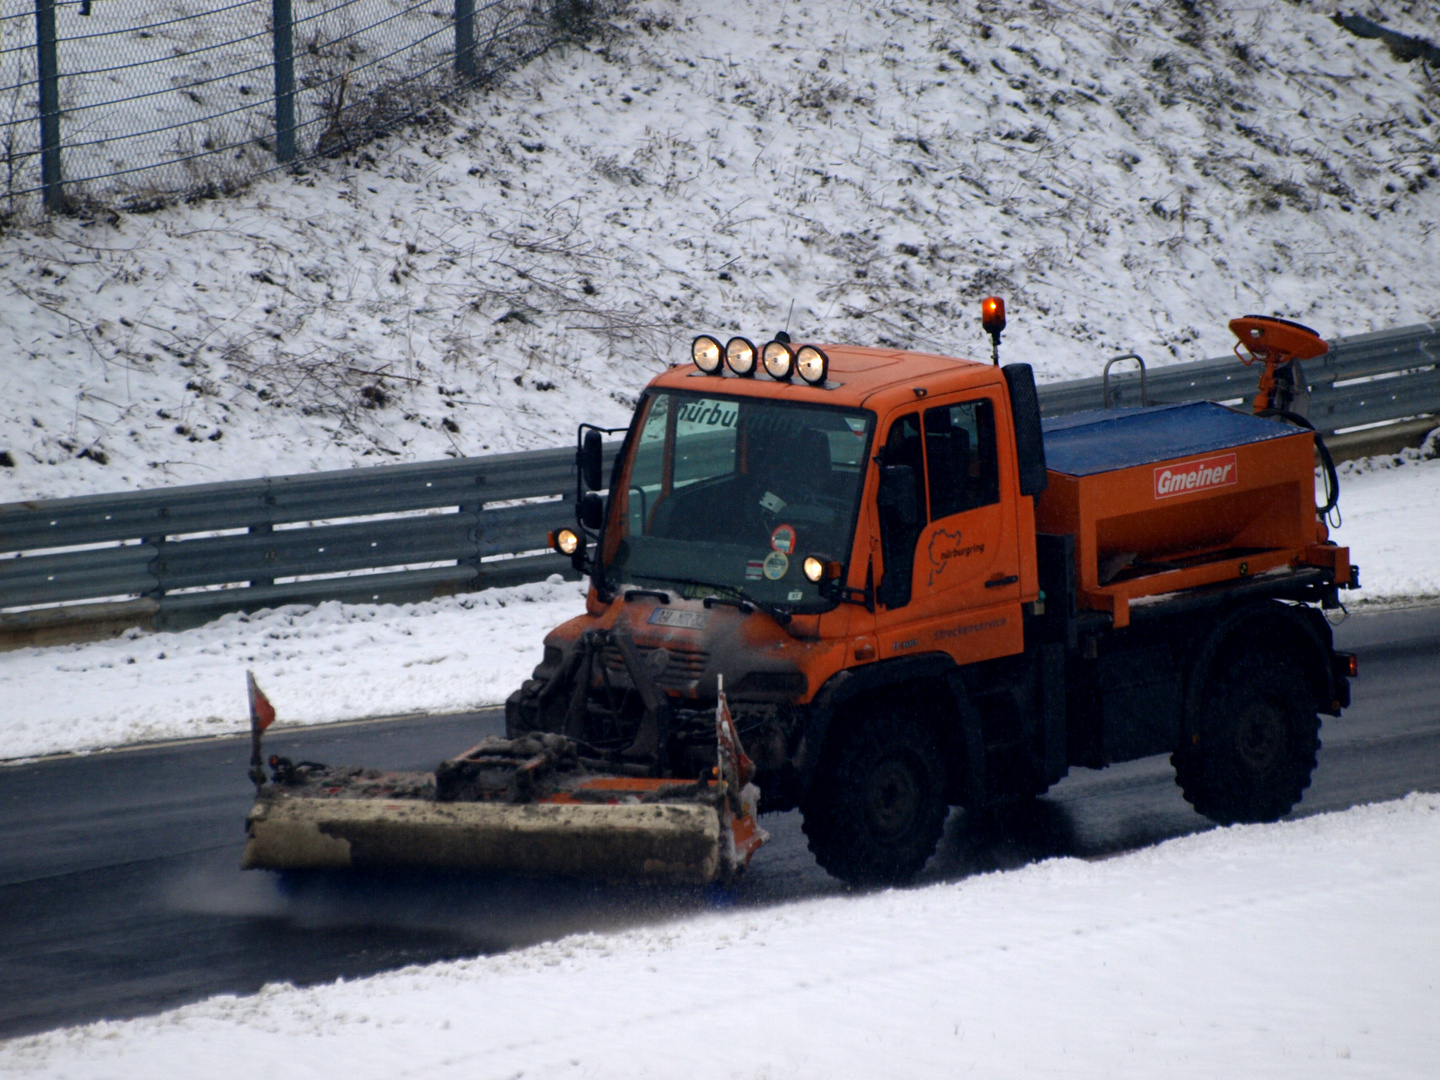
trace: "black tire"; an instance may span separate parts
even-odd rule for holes
[[[1177,783],[1195,810],[1219,824],[1276,821],[1297,803],[1310,783],[1320,745],[1318,717],[1313,692],[1294,661],[1268,650],[1232,652],[1213,667],[1205,689],[1199,728],[1192,745],[1182,747],[1172,755]]]
[[[802,803],[803,828],[816,861],[832,875],[852,885],[902,884],[915,877],[935,850],[948,812],[944,763],[934,735],[918,717],[900,707],[876,705],[842,715],[827,742],[811,791]]]

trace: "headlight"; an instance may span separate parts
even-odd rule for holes
[[[801,347],[795,355],[795,367],[802,378],[811,385],[823,385],[826,380],[828,372],[828,358],[823,351],[812,345],[806,345]]]
[[[724,354],[722,347],[717,340],[707,335],[701,335],[696,337],[692,343],[692,359],[701,372],[708,375],[712,375],[719,372]]]
[[[750,341],[742,337],[732,337],[725,347],[726,364],[736,376],[750,376],[754,374],[756,358],[756,348]]]
[[[555,550],[564,555],[571,556],[580,548],[580,537],[573,529],[563,528],[550,534],[550,544]]]
[[[802,571],[807,580],[817,584],[824,580],[838,580],[842,572],[842,565],[837,561],[828,559],[821,555],[810,555],[803,560]]]
[[[790,379],[794,371],[795,358],[789,346],[777,339],[765,344],[762,355],[762,361],[766,371],[773,379],[785,381]]]

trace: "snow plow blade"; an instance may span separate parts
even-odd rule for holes
[[[442,762],[433,773],[391,772],[299,762],[272,755],[265,771],[260,740],[276,716],[273,707],[247,672],[252,732],[251,778],[257,785],[257,799],[246,821],[248,840],[241,859],[241,869],[433,869],[483,871],[528,876],[697,884],[734,880],[768,836],[755,821],[761,792],[750,782],[754,766],[744,752],[721,690],[716,709],[716,765],[710,775],[691,780],[652,776],[644,766],[594,755],[594,749],[560,734],[536,732],[514,738],[488,737],[459,756]]]
[[[441,803],[421,800],[335,799],[280,795],[259,801],[247,821],[249,837],[241,868],[301,869],[316,868],[438,868],[529,875],[706,884],[725,876],[721,818],[713,805],[687,804]]]
[[[579,745],[563,736],[543,732],[511,739],[490,737],[429,773],[391,773],[269,758],[270,777],[257,764],[257,800],[246,821],[248,838],[241,869],[440,869],[493,872],[527,876],[701,884],[734,879],[768,836],[755,823],[759,792],[733,763],[749,761],[733,746],[733,724],[723,715],[724,737],[715,777],[691,781],[612,773],[624,765],[582,757]]]

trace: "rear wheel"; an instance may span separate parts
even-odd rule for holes
[[[1171,757],[1185,798],[1201,814],[1221,824],[1276,821],[1290,810],[1309,786],[1320,743],[1314,697],[1305,679],[1292,660],[1270,651],[1237,652],[1211,670],[1198,731],[1192,744],[1176,751]]]
[[[923,867],[937,845],[948,812],[944,765],[935,738],[919,718],[898,706],[877,706],[853,711],[828,741],[809,796],[802,802],[803,827],[818,863],[831,874],[851,884],[893,884],[907,882]]]

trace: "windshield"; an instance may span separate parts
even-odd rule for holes
[[[745,595],[762,602],[800,609],[830,607],[802,571],[803,558],[813,554],[848,563],[874,415],[860,410],[678,392],[657,392],[648,397],[613,504],[605,539],[605,579],[611,583],[671,588],[689,597]]]

